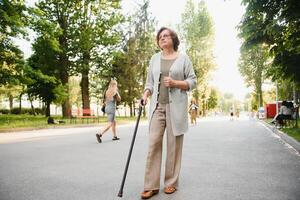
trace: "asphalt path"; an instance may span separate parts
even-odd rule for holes
[[[0,134],[0,200],[115,200],[119,199],[130,200],[140,199],[140,194],[143,189],[143,182],[148,142],[147,123],[141,122],[134,147],[122,198],[117,197],[134,129],[134,123],[117,127],[118,135],[122,140],[112,141],[111,131],[103,136],[103,143],[97,144],[95,135],[100,127],[94,127],[59,129],[51,129]],[[198,120],[197,125],[190,126],[189,134],[185,134],[182,165],[178,191],[174,194],[168,195],[163,193],[163,176],[161,180],[161,192],[151,200],[300,200],[300,157],[298,152],[258,121],[245,118],[231,121],[227,118],[210,118]],[[162,172],[164,176],[164,170],[165,150],[164,152]]]

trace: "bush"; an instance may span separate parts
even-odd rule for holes
[[[16,108],[12,108],[10,112],[10,114],[20,114],[20,110],[17,106]]]
[[[10,112],[10,110],[8,109],[0,109],[0,113],[3,114],[9,114]]]
[[[0,110],[1,113],[6,114],[17,114],[15,115],[24,114],[28,114],[33,115],[32,109],[30,108],[22,108],[20,112],[20,110],[19,107],[17,107],[13,108],[11,111],[8,109],[4,109]],[[34,109],[35,113],[35,114],[40,115],[44,115],[45,113],[45,109],[37,108]]]
[[[41,108],[36,108],[35,109],[34,108],[35,114],[40,115],[45,115],[45,109]],[[33,114],[31,108],[30,110],[30,114]]]

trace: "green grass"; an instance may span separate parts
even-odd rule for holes
[[[290,128],[283,128],[283,132],[284,132],[295,139],[299,142],[300,142],[300,120],[298,120],[298,127]]]
[[[300,142],[300,120],[298,120],[298,127],[284,128],[282,130],[283,132],[292,137],[299,142]],[[264,121],[267,123],[271,122],[272,119],[265,119]]]
[[[101,116],[96,119],[63,119],[62,117],[58,116],[54,116],[52,117],[56,120],[62,120],[66,123],[62,124],[55,124],[51,125],[47,124],[47,119],[45,116],[37,115],[39,116],[25,115],[14,115],[8,114],[10,115],[0,115],[0,132],[4,132],[17,130],[24,129],[32,129],[47,128],[58,127],[77,126],[97,124],[106,123],[107,121],[107,117],[105,116]],[[136,121],[137,117],[118,117],[117,115],[116,120],[118,124],[123,124],[132,122]],[[142,121],[146,118],[141,118]]]

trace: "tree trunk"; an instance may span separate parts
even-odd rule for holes
[[[136,111],[135,102],[133,100],[132,104],[133,108],[133,116],[136,116]]]
[[[63,73],[61,73],[61,81],[62,83],[65,87],[67,91],[67,95],[66,100],[65,98],[62,104],[62,113],[64,118],[67,118],[71,117],[71,106],[69,96],[68,79],[69,77],[67,73],[65,72]]]
[[[81,86],[82,102],[82,109],[90,109],[90,105],[89,92],[89,81],[88,72],[84,71],[86,72],[82,72],[82,76],[80,86]]]
[[[89,72],[89,68],[90,56],[89,52],[85,52],[84,54],[83,52],[83,63],[84,63],[82,67],[82,76],[80,86],[81,86],[82,102],[82,109],[90,109],[90,104],[89,87],[89,76],[88,78]]]
[[[50,117],[50,105],[51,103],[50,102],[46,102],[46,112],[45,113],[46,117]]]
[[[13,107],[13,96],[11,95],[9,95],[9,103],[10,111],[12,111]]]
[[[132,102],[129,103],[130,113],[130,117],[134,116],[133,115],[133,107],[132,109],[133,105],[132,107]]]
[[[20,115],[22,112],[22,95],[24,94],[20,93],[19,98],[19,109]]]
[[[205,118],[206,115],[205,106],[205,100],[203,98],[202,103],[202,114]]]
[[[33,104],[33,102],[31,98],[29,98],[30,104],[31,105],[32,115],[36,116],[35,110]]]
[[[297,90],[296,85],[297,84],[293,83],[293,100],[295,104],[296,104],[300,103],[298,101],[298,95],[299,95]]]
[[[69,76],[68,72],[70,68],[69,63],[70,65],[67,53],[68,49],[68,35],[67,31],[68,27],[67,18],[68,16],[63,13],[58,13],[58,21],[59,25],[62,30],[62,35],[59,36],[59,43],[62,51],[59,56],[59,65],[61,66],[60,73],[60,78],[63,85],[66,88],[67,92],[67,98],[63,101],[62,106],[62,111],[63,117],[71,117],[71,106],[69,96],[69,90],[68,86]]]
[[[257,80],[256,87],[255,91],[256,89],[257,99],[258,108],[263,106],[263,97],[262,88],[262,84],[261,80]]]

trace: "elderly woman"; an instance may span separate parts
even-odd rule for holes
[[[144,190],[141,194],[141,199],[147,199],[158,193],[160,186],[160,178],[162,155],[162,150],[163,138],[165,130],[167,134],[167,152],[165,169],[164,188],[164,193],[169,194],[174,193],[177,189],[181,163],[183,139],[184,134],[188,132],[188,100],[187,91],[191,91],[196,85],[196,77],[190,60],[187,55],[182,54],[178,52],[179,40],[177,34],[172,30],[163,26],[158,32],[156,38],[157,44],[162,51],[152,56],[148,70],[146,85],[142,98],[141,104],[146,105],[148,97],[151,96],[149,111],[149,146],[145,173]]]

